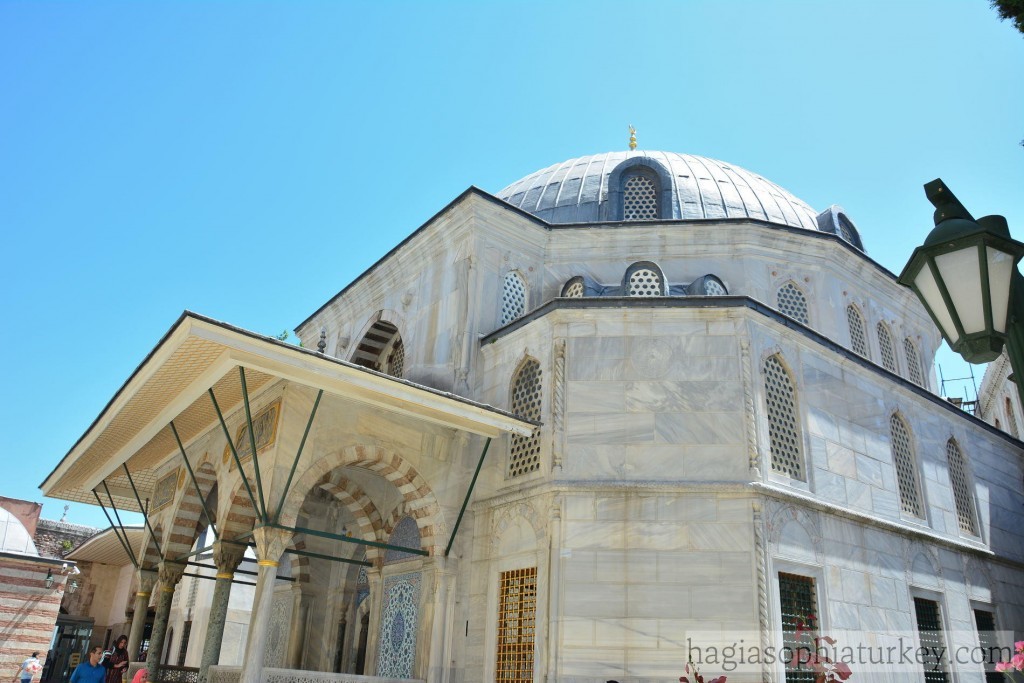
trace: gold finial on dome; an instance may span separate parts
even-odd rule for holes
[[[637,145],[636,134],[636,129],[629,123],[630,140],[629,138],[629,147],[631,151],[636,149]]]

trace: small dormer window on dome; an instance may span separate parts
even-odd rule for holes
[[[652,262],[645,261],[635,263],[628,268],[625,275],[622,288],[623,292],[629,297],[646,296],[666,296],[665,279],[659,266]]]
[[[623,185],[623,221],[654,220],[658,218],[657,186],[654,179],[642,172],[635,172],[626,176]]]

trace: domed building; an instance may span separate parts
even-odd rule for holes
[[[630,151],[580,157],[538,171],[493,195],[470,187],[297,326],[301,348],[185,312],[42,486],[46,495],[146,511],[150,541],[138,558],[137,614],[157,606],[150,652],[176,653],[205,680],[220,682],[339,681],[350,675],[433,681],[629,681],[678,679],[688,659],[732,682],[814,680],[785,654],[817,635],[833,637],[859,681],[986,681],[982,651],[1011,644],[1024,627],[1022,442],[938,397],[932,360],[942,338],[911,291],[869,256],[854,223],[838,205],[818,211],[758,174],[714,159],[666,152]],[[243,657],[234,667],[219,658],[232,582],[257,584]],[[207,623],[187,622],[178,586],[185,572],[216,582]],[[235,575],[246,546],[259,558],[258,577]]]

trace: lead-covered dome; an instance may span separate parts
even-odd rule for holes
[[[820,230],[817,214],[810,206],[779,186],[756,174],[734,165],[705,157],[669,152],[646,151],[604,153],[572,159],[541,170],[501,190],[497,197],[550,223],[565,223],[646,220],[742,218],[759,219],[800,228]]]

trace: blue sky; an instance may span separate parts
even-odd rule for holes
[[[186,308],[269,335],[293,327],[470,184],[493,192],[539,168],[579,155],[626,148],[628,123],[636,125],[641,148],[686,152],[723,159],[766,176],[819,210],[840,203],[857,223],[870,256],[897,273],[932,225],[921,185],[941,176],[974,214],[1003,213],[1018,239],[1024,235],[1024,37],[999,20],[985,0],[892,2],[522,2],[54,3],[0,2],[0,255],[7,278],[0,349],[5,380],[0,409],[1,495],[42,500],[37,487],[175,319]],[[68,520],[106,525],[97,508],[74,504]],[[940,361],[947,377],[966,373],[947,352]],[[63,502],[48,501],[43,516],[59,518]]]

